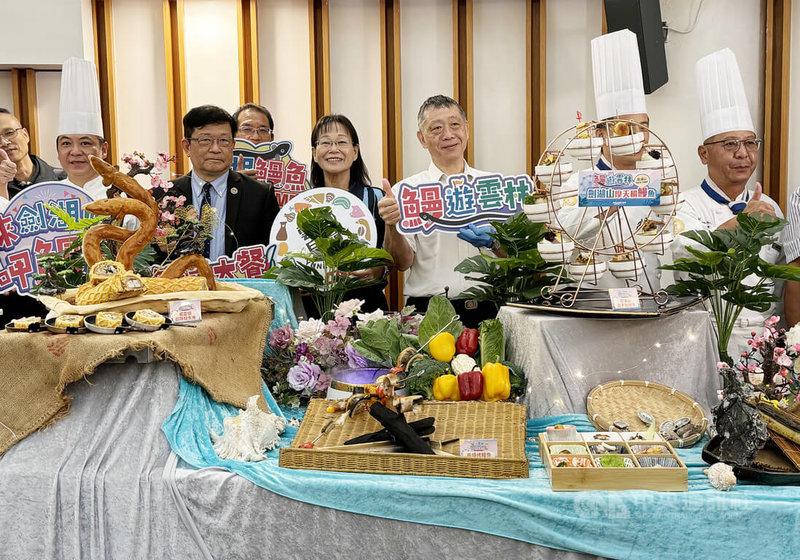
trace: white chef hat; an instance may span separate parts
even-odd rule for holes
[[[642,113],[647,112],[638,46],[636,34],[625,29],[594,38],[591,42],[594,86],[597,117],[600,120],[623,115]]]
[[[97,75],[94,63],[82,59],[71,57],[63,63],[61,83],[58,129],[57,135],[72,134],[89,134],[104,137],[102,121],[99,91]]]
[[[702,134],[704,140],[721,133],[735,131],[755,131],[748,104],[743,82],[735,54],[730,49],[726,48],[701,58],[696,64],[696,83],[699,102]]]

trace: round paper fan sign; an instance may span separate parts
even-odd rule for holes
[[[331,188],[317,188],[302,192],[287,202],[279,211],[272,226],[269,243],[277,245],[276,260],[289,252],[312,250],[312,240],[303,237],[296,224],[297,215],[304,209],[329,206],[334,216],[348,230],[355,233],[372,248],[377,245],[377,230],[375,221],[368,208],[362,201],[350,193],[341,189]]]

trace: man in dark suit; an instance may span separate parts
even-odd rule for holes
[[[207,256],[212,261],[223,255],[231,255],[239,247],[261,244],[268,245],[271,227],[279,210],[279,206],[272,187],[232,170],[234,140],[237,130],[236,120],[224,109],[210,105],[204,105],[190,110],[183,118],[184,136],[182,147],[192,163],[192,172],[175,180],[170,194],[181,193],[198,211],[207,204],[214,208],[218,214],[219,222],[213,233]]]

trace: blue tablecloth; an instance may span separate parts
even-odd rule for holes
[[[294,313],[291,290],[287,286],[278,283],[274,280],[262,279],[237,279],[236,283],[255,289],[272,299],[274,303],[274,315],[270,326],[270,330],[284,326],[287,322],[291,325],[293,329],[297,328],[298,322]]]
[[[278,450],[269,451],[267,460],[253,463],[219,459],[213,450],[208,430],[221,433],[223,418],[237,414],[236,408],[214,402],[203,389],[181,379],[180,394],[174,410],[161,427],[176,454],[192,467],[224,467],[279,495],[316,505],[386,518],[474,530],[563,550],[597,554],[611,558],[651,559],[722,558],[728,560],[762,558],[783,558],[800,544],[800,487],[774,487],[740,485],[725,493],[712,489],[702,471],[701,443],[694,448],[678,451],[689,468],[689,491],[681,493],[641,491],[608,492],[602,491],[552,492],[534,437],[547,426],[557,423],[577,424],[579,431],[593,429],[585,415],[564,415],[528,420],[526,451],[531,466],[529,479],[495,480],[379,475],[284,469],[278,466]],[[288,446],[297,430],[289,426],[279,445]],[[265,386],[264,396],[272,410],[281,413]],[[289,413],[302,416],[302,410]]]

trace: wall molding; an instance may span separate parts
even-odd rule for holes
[[[257,8],[256,0],[238,0],[237,6],[239,65],[239,77],[240,105],[250,102],[260,104],[259,79]]]
[[[30,138],[29,151],[34,154],[40,153],[36,83],[36,71],[32,69],[18,68],[13,68],[11,72],[12,84],[13,112],[20,123],[28,132]]]
[[[453,0],[453,54],[454,76],[453,80],[454,96],[466,113],[468,122],[472,122],[474,113],[473,64],[473,0]],[[474,142],[468,142],[465,154],[465,158],[469,165],[474,165]]]
[[[118,145],[117,122],[117,109],[115,81],[113,24],[111,0],[92,0],[93,39],[97,71],[104,136],[110,147],[107,160],[113,165],[119,165],[118,153],[121,151]]]
[[[169,153],[175,156],[175,161],[171,163],[170,169],[173,177],[185,175],[189,169],[188,159],[181,146],[182,132],[182,118],[186,111],[186,89],[183,21],[184,23],[183,0],[163,0],[163,14],[165,49],[167,100],[167,112],[169,136]]]
[[[764,192],[776,201],[780,207],[785,208],[788,197],[788,161],[790,84],[791,26],[792,0],[765,0],[764,10],[766,29],[764,51],[765,58],[764,99],[764,139],[762,184],[764,185]]]

